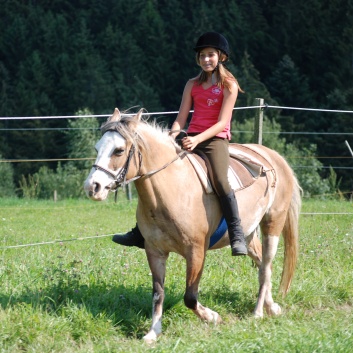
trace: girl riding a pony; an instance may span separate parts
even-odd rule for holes
[[[190,109],[195,109],[187,130],[187,136],[182,139],[182,147],[187,151],[200,151],[208,158],[211,170],[214,191],[218,196],[221,208],[228,227],[228,232],[233,256],[246,255],[247,249],[238,209],[237,200],[228,180],[229,156],[228,146],[231,135],[230,130],[233,109],[237,99],[238,91],[242,91],[236,79],[224,65],[229,57],[229,44],[224,36],[216,32],[206,32],[198,40],[195,47],[197,64],[201,67],[202,73],[186,82],[178,115],[172,126],[170,134],[175,138],[186,124]],[[112,240],[119,244],[127,246],[137,246],[144,249],[144,239],[137,225],[132,230],[124,235],[114,235]]]

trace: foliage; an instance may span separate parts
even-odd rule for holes
[[[298,148],[295,144],[287,143],[285,138],[281,136],[280,126],[273,118],[272,120],[265,116],[263,122],[263,145],[272,149],[283,155],[294,170],[306,197],[321,195],[322,198],[330,198],[331,194],[336,194],[338,186],[334,177],[334,170],[331,171],[332,174],[330,179],[326,179],[321,177],[322,169],[322,163],[315,157],[317,153],[317,149],[315,145],[311,145],[307,148],[303,147]],[[240,143],[252,143],[254,140],[254,126],[253,119],[248,119],[241,123],[233,124],[233,141]]]
[[[0,162],[0,198],[5,197],[10,197],[15,195],[15,187],[13,181],[13,169],[10,163],[3,162],[3,163]],[[0,155],[0,160],[2,159],[1,153]]]
[[[317,149],[315,145],[311,145],[307,148],[305,147],[299,148],[292,144],[287,144],[285,150],[285,156],[289,163],[293,168],[300,184],[304,192],[304,196],[309,197],[317,196],[323,198],[331,198],[335,196],[336,189],[336,185],[332,185],[329,180],[322,178],[320,174],[322,170],[322,163],[318,160],[315,157]]]
[[[42,167],[39,172],[35,174],[38,178],[40,186],[40,189],[38,193],[38,198],[49,199],[53,197],[54,191],[56,191],[58,199],[73,198],[77,198],[85,196],[83,189],[83,183],[89,172],[85,168],[84,170],[78,169],[72,164],[68,164],[63,168],[59,162],[57,169],[54,171],[46,167]]]
[[[262,140],[264,146],[275,150],[282,154],[284,153],[285,146],[286,142],[284,138],[280,134],[280,126],[275,119],[271,119],[265,114],[263,121],[262,127],[263,131],[263,136]],[[232,128],[232,142],[244,144],[249,143],[254,143],[254,123],[255,117],[241,122],[233,121]]]
[[[163,316],[163,334],[153,347],[146,347],[140,340],[151,324],[152,283],[145,253],[140,249],[122,247],[112,243],[109,237],[96,237],[124,231],[134,225],[136,203],[122,200],[97,203],[88,200],[42,201],[0,199],[1,212],[0,227],[2,236],[0,246],[5,246],[62,240],[52,244],[1,250],[0,265],[1,290],[0,297],[0,351],[5,353],[20,352],[84,353],[91,352],[200,352],[252,352],[350,352],[353,340],[353,282],[351,266],[353,259],[353,231],[351,219],[353,203],[345,201],[321,201],[304,199],[300,221],[300,255],[291,290],[285,299],[276,295],[283,261],[283,245],[281,241],[273,266],[273,297],[283,308],[282,316],[255,320],[252,313],[258,292],[257,271],[252,267],[250,258],[230,258],[229,248],[208,252],[201,282],[199,299],[202,304],[218,312],[224,320],[222,326],[207,325],[186,308],[183,301],[185,286],[185,260],[172,252],[168,258],[165,286],[166,295]],[[78,241],[73,239],[94,237]]]
[[[73,164],[79,169],[88,169],[92,166],[92,161],[96,156],[96,152],[94,148],[95,143],[100,139],[100,132],[98,128],[98,122],[96,118],[90,117],[86,117],[82,118],[73,119],[68,122],[67,141],[69,154],[68,157],[72,159],[79,159]],[[93,113],[86,108],[78,111],[75,115],[82,116],[88,116]]]
[[[111,113],[115,106],[123,110],[136,106],[144,107],[148,111],[174,111],[178,109],[185,82],[199,72],[192,49],[197,38],[202,32],[213,30],[221,32],[228,38],[231,50],[229,65],[247,94],[239,95],[238,106],[253,105],[254,98],[264,98],[267,104],[281,104],[299,107],[351,110],[353,100],[351,55],[353,48],[352,6],[349,0],[322,1],[310,0],[299,4],[294,0],[265,1],[261,0],[221,0],[216,2],[187,0],[127,1],[122,0],[54,1],[31,1],[14,0],[4,1],[0,9],[0,109],[2,117],[71,115],[83,108],[102,114]],[[6,159],[45,159],[66,158],[70,152],[67,136],[62,131],[70,125],[69,119],[11,120],[0,121],[0,128],[7,130],[0,142],[0,149]],[[266,114],[281,124],[281,131],[312,132],[313,135],[286,135],[287,142],[307,147],[315,143],[320,156],[348,156],[343,141],[351,136],[342,134],[343,127],[348,126],[346,114],[337,115],[289,110],[270,111]],[[22,175],[33,175],[44,165],[55,171],[57,165],[49,162],[34,163],[18,163],[13,167],[15,183],[19,183]],[[344,189],[352,186],[352,176],[348,169],[337,169],[337,174]],[[236,114],[240,122],[252,117],[252,111],[245,110]],[[330,166],[347,167],[345,160],[328,160]],[[315,133],[342,133],[332,138]],[[174,116],[159,117],[169,124]]]
[[[92,117],[71,119],[69,122],[69,130],[66,132],[68,141],[69,158],[74,160],[68,162],[63,165],[59,162],[55,171],[45,166],[41,167],[38,172],[33,175],[29,174],[26,179],[23,175],[20,183],[20,188],[24,198],[52,199],[55,191],[58,199],[71,198],[77,198],[85,196],[83,189],[83,185],[96,154],[94,150],[94,145],[99,136],[98,123],[97,119]],[[87,115],[92,114],[88,109],[78,110],[77,115]]]
[[[312,97],[309,86],[308,78],[301,74],[299,69],[288,55],[285,54],[266,81],[266,85],[271,93],[271,97],[281,106],[292,107],[302,107],[304,108],[313,106]],[[278,119],[282,130],[287,132],[296,131],[306,131],[306,121],[310,118],[311,112],[302,111],[284,110],[280,115]],[[297,134],[295,136],[295,140],[299,142]],[[291,143],[294,139],[294,138],[290,138]]]
[[[82,186],[89,172],[85,169],[82,170],[77,168],[72,164],[67,164],[63,167],[60,162],[55,172],[47,167],[41,167],[39,171],[33,175],[30,175],[26,178],[23,176],[20,182],[20,189],[24,198],[53,199],[55,192],[58,199],[86,197]]]
[[[239,93],[237,101],[237,106],[244,107],[249,107],[254,106],[255,98],[262,98],[268,104],[277,104],[275,100],[271,97],[270,93],[265,85],[261,81],[260,77],[260,73],[251,61],[249,54],[245,52],[240,64],[238,68],[231,65],[230,68],[235,74],[241,86],[245,92],[243,93]],[[241,122],[247,119],[254,118],[254,116],[257,112],[255,110],[247,109],[237,111],[236,116],[237,120]],[[271,111],[269,110],[266,112],[269,118],[274,118],[278,115],[276,111]]]
[[[345,195],[340,191],[340,189],[341,179],[337,180],[337,175],[332,167],[330,165],[330,173],[328,178],[327,179],[329,183],[331,192],[335,195],[338,195],[338,198],[343,199]]]
[[[20,189],[22,193],[22,197],[26,199],[34,199],[38,197],[39,191],[39,179],[37,174],[33,175],[28,175],[27,179],[23,174],[22,178],[19,183],[19,189]]]

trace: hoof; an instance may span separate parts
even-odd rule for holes
[[[255,310],[254,314],[254,318],[257,319],[263,319],[263,313],[257,312]]]
[[[273,303],[270,308],[269,312],[267,313],[271,316],[278,316],[280,315],[282,311],[280,306],[276,303]]]
[[[212,320],[215,325],[221,324],[222,323],[222,319],[218,313],[216,312],[214,312],[213,316],[213,320]]]
[[[154,334],[149,333],[147,334],[143,337],[144,342],[148,345],[150,346],[156,343],[157,339],[157,336]]]

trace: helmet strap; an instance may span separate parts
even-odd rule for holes
[[[212,85],[216,85],[217,83],[217,74],[218,64],[217,67],[213,70],[211,79]]]
[[[220,61],[219,61],[217,65],[213,71],[212,72],[212,85],[213,85],[217,84],[218,80],[217,82],[217,70],[219,73],[219,67],[220,65],[224,65],[224,62]]]
[[[212,74],[212,80],[211,78],[212,85],[215,85],[217,82],[216,74],[214,70]]]

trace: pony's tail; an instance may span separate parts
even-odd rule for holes
[[[298,182],[297,178],[293,175],[294,180],[294,184],[292,197],[282,234],[284,238],[284,261],[282,275],[279,289],[279,293],[284,297],[289,290],[294,274],[297,262],[299,250],[299,230],[298,232],[299,224],[299,217],[301,206],[301,196],[302,190]]]

